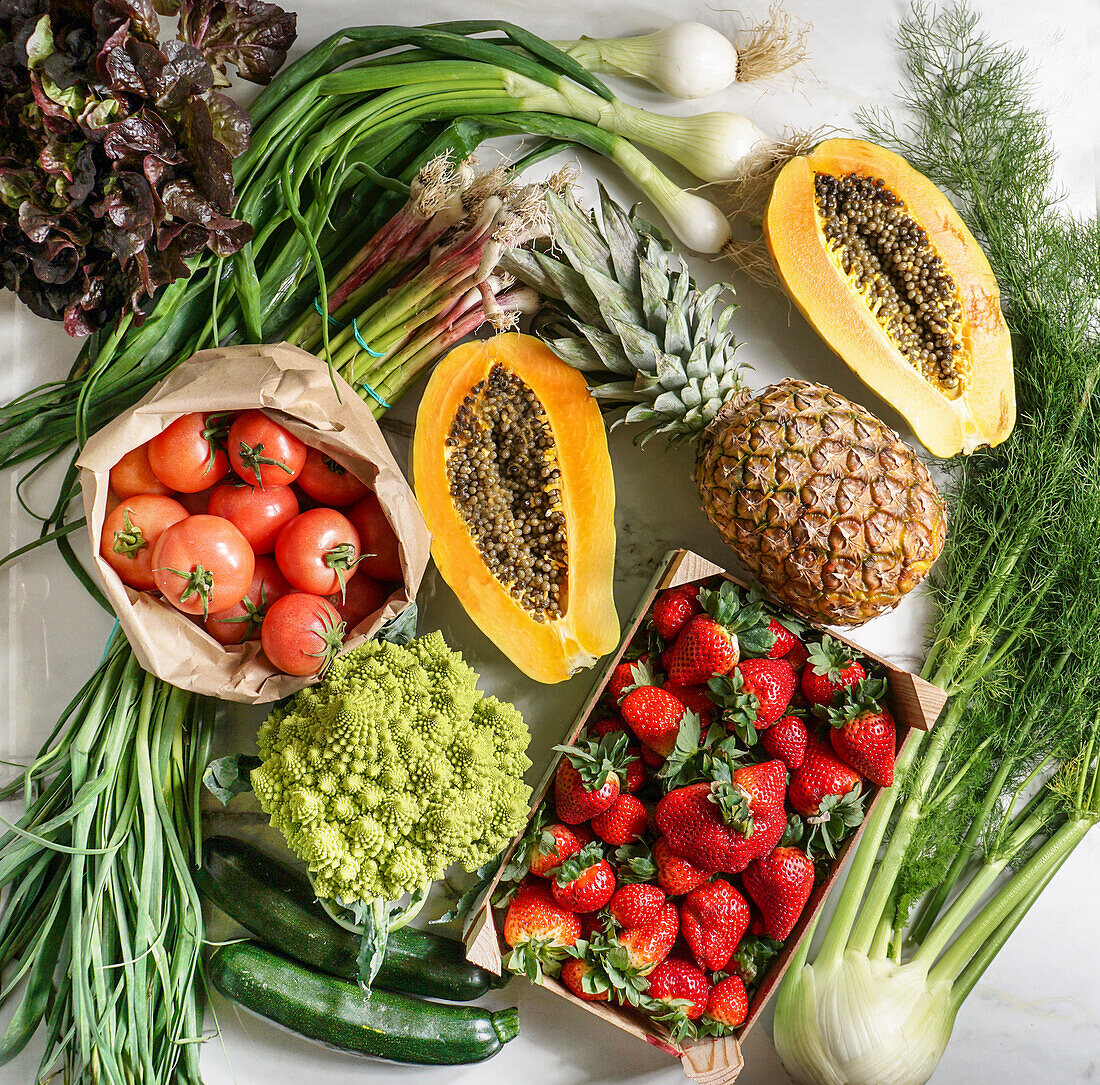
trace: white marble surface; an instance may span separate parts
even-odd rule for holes
[[[1080,847],[1026,919],[964,1007],[947,1053],[933,1080],[937,1084],[1020,1085],[1037,1081],[1067,1085],[1094,1079],[1100,1054],[1100,953],[1095,934],[1099,834]],[[507,993],[521,1008],[523,1034],[487,1065],[453,1069],[408,1069],[353,1059],[308,1043],[214,1001],[222,1036],[211,1040],[202,1060],[208,1085],[324,1080],[332,1085],[403,1080],[424,1085],[445,1083],[682,1081],[677,1064],[555,998],[516,981]],[[0,604],[6,617],[7,641],[0,673],[0,759],[26,757],[98,658],[111,623],[84,596],[56,555],[49,553],[0,574]],[[901,75],[891,36],[908,5],[900,0],[787,0],[788,10],[812,22],[812,74],[768,88],[736,88],[704,104],[749,113],[765,130],[828,124],[846,127],[860,104],[889,104]],[[1038,66],[1037,95],[1049,112],[1061,158],[1059,178],[1071,209],[1094,214],[1097,197],[1100,6],[1096,0],[975,0],[991,31],[1030,51]],[[687,546],[721,562],[730,556],[695,505],[687,452],[638,451],[621,430],[611,439],[619,499],[618,602],[627,614],[660,555],[671,546]],[[551,38],[638,32],[684,17],[737,27],[742,17],[701,1],[566,0],[558,5],[535,5],[519,0],[433,0],[402,5],[398,17],[407,22],[479,17],[512,18]],[[538,773],[588,687],[587,675],[560,687],[533,689],[471,625],[449,592],[430,574],[422,595],[423,628],[440,627],[484,675],[484,686],[521,706],[534,734],[532,754]],[[900,419],[858,384],[782,301],[745,287],[735,326],[758,385],[787,374],[827,381],[900,426]],[[0,393],[3,399],[65,371],[75,351],[59,328],[28,317],[4,293],[0,298]],[[915,597],[859,633],[869,647],[910,663],[921,657],[926,611]],[[299,0],[301,46],[308,46],[338,27],[391,18],[393,7],[342,0]],[[744,1085],[770,1085],[787,1080],[770,1046],[768,1019],[746,1043]],[[33,537],[33,523],[17,507],[13,479],[4,479],[1,536],[5,551]],[[30,1082],[38,1058],[27,1055],[0,1070],[0,1083]],[[249,737],[253,717],[239,713],[222,738],[226,744]],[[57,478],[46,477],[28,493],[45,507]],[[645,105],[657,100],[638,87],[622,86],[623,96]],[[744,9],[749,18],[765,15],[763,0]],[[715,277],[721,271],[699,261],[699,277]],[[407,445],[395,439],[397,458],[407,462]],[[396,414],[409,418],[415,395]],[[627,193],[600,167],[615,193]],[[593,162],[585,159],[587,182],[593,180]]]

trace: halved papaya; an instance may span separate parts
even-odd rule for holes
[[[1005,441],[1015,422],[1015,397],[1010,336],[1001,311],[998,285],[984,253],[944,193],[900,156],[866,141],[834,138],[785,164],[775,182],[764,217],[764,231],[779,277],[806,319],[858,376],[908,420],[919,440],[935,455],[946,457]]]
[[[541,341],[515,332],[456,347],[435,367],[419,407],[413,445],[414,488],[432,537],[432,554],[439,571],[479,628],[530,678],[546,683],[560,682],[616,647],[620,630],[613,598],[615,542],[613,477],[603,421],[582,374],[557,358]]]

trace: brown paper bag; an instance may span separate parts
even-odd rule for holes
[[[92,551],[106,594],[143,668],[182,688],[228,700],[257,703],[273,701],[299,690],[314,680],[278,673],[261,654],[258,640],[226,648],[164,600],[127,587],[99,554],[99,541],[106,512],[110,468],[127,452],[161,432],[174,420],[189,412],[262,408],[287,429],[372,486],[400,542],[403,583],[389,598],[381,612],[357,626],[346,647],[361,644],[414,599],[429,557],[430,536],[410,488],[391,454],[373,415],[351,386],[337,376],[338,397],[325,362],[289,344],[240,346],[202,351],[181,365],[128,412],[90,437],[78,461]]]

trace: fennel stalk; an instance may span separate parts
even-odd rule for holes
[[[934,731],[916,735],[899,758],[897,780],[870,817],[816,958],[810,965],[808,938],[781,986],[776,1012],[775,1045],[793,1078],[808,1085],[916,1085],[931,1077],[946,1045],[959,1007],[1032,904],[1100,814],[1100,531],[1100,339],[1096,299],[1100,294],[1100,230],[1095,219],[1077,222],[1059,211],[1052,181],[1054,154],[1044,116],[1032,104],[1024,55],[988,40],[966,5],[935,11],[919,5],[898,30],[908,76],[904,126],[882,111],[863,116],[870,137],[902,152],[913,165],[949,191],[987,252],[1003,291],[1006,316],[1014,335],[1019,422],[1008,442],[948,465],[954,528],[932,585],[940,613],[923,674],[952,695]]]

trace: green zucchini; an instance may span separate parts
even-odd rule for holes
[[[317,901],[307,877],[245,841],[217,835],[204,841],[202,868],[194,876],[199,890],[214,904],[257,937],[281,953],[311,967],[350,980],[357,980],[359,937],[333,921]],[[390,933],[384,962],[374,982],[377,987],[454,1001],[471,1001],[507,981],[466,961],[462,945],[454,940],[411,928],[403,928]]]
[[[519,1032],[518,1011],[513,1007],[498,1011],[428,1002],[403,994],[374,990],[368,999],[357,984],[311,970],[250,941],[220,946],[208,961],[207,976],[215,989],[242,1007],[313,1040],[352,1053],[398,1062],[424,1064],[459,1064],[488,1059]]]

